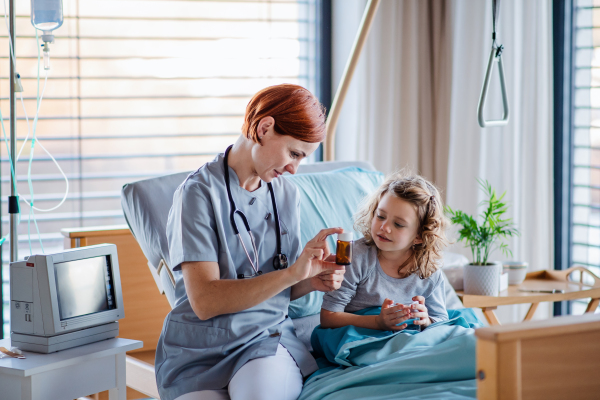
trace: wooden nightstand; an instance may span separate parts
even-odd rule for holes
[[[500,325],[494,311],[499,305],[532,304],[524,319],[526,321],[531,319],[540,302],[552,302],[587,298],[591,298],[585,313],[594,313],[600,302],[600,278],[584,267],[576,266],[563,271],[548,270],[528,273],[525,280],[519,285],[511,285],[508,289],[503,291],[496,297],[465,294],[461,291],[456,292],[465,307],[470,308],[474,307],[481,308],[490,325]],[[580,282],[569,280],[569,276],[576,271],[580,272]],[[590,276],[593,284],[584,284],[582,278],[586,275]],[[531,290],[548,291],[548,293],[540,292],[528,292],[522,290]],[[554,290],[563,292],[550,293]]]

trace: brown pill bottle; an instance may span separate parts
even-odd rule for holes
[[[352,260],[352,247],[353,233],[345,231],[337,236],[336,264],[343,265],[347,265],[351,264]]]

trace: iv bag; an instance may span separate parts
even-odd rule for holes
[[[31,0],[31,21],[33,26],[38,29],[48,33],[60,27],[63,23],[63,19],[62,0]]]

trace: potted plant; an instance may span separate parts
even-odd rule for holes
[[[471,294],[493,296],[497,296],[499,289],[499,281],[502,270],[502,263],[489,261],[490,254],[498,248],[506,255],[513,255],[506,243],[501,240],[520,234],[509,219],[502,219],[508,208],[506,203],[502,202],[506,192],[498,197],[488,181],[478,180],[479,185],[488,197],[481,204],[486,206],[479,218],[479,222],[474,218],[459,210],[453,210],[447,205],[445,211],[450,218],[452,223],[460,226],[458,242],[463,242],[471,249],[473,262],[464,266],[464,293]]]

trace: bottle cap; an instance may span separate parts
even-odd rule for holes
[[[338,234],[337,239],[341,241],[345,241],[348,242],[353,240],[353,232],[344,230],[343,232],[344,233]]]

